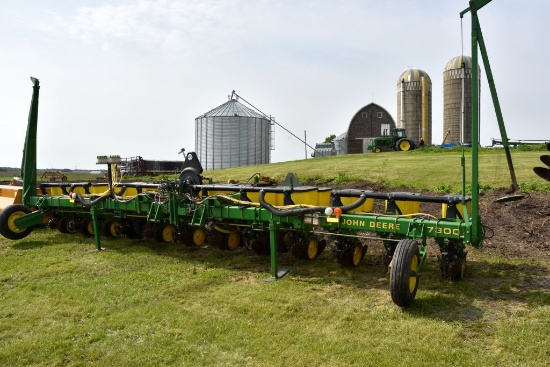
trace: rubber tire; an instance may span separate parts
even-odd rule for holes
[[[297,242],[292,248],[292,253],[296,258],[300,259],[304,259],[313,260],[321,253],[320,248],[320,242],[318,238],[314,235],[309,235],[304,237],[301,241]]]
[[[467,252],[463,251],[463,252],[457,254],[447,253],[442,254],[439,260],[440,269],[442,274],[442,277],[446,279],[456,281],[460,280],[464,278],[467,266],[466,255],[467,257]]]
[[[202,228],[196,228],[193,233],[192,239],[195,246],[203,246],[207,239],[207,235],[205,230]]]
[[[171,224],[160,224],[155,227],[155,232],[154,236],[156,241],[162,243],[169,243],[174,241],[176,228]]]
[[[409,139],[403,138],[397,141],[395,146],[396,150],[401,151],[408,151],[413,149],[413,145],[411,141]]]
[[[146,223],[143,219],[133,218],[124,227],[124,231],[127,238],[139,240],[143,238],[143,227]]]
[[[141,231],[142,237],[143,239],[150,240],[154,238],[155,229],[156,225],[154,223],[147,221],[147,222],[143,224]]]
[[[194,228],[186,226],[184,226],[181,230],[178,237],[178,242],[180,242],[187,246],[192,247],[196,246],[193,241]]]
[[[59,218],[52,218],[48,221],[47,226],[47,228],[51,230],[56,230],[58,226],[59,222]]]
[[[82,234],[89,237],[94,235],[93,222],[93,220],[91,219],[86,219],[81,222],[79,230],[81,234]]]
[[[280,253],[287,253],[289,250],[290,245],[292,241],[292,236],[290,232],[284,231],[279,231],[277,234],[277,251]]]
[[[366,254],[367,246],[363,246],[359,240],[343,240],[342,243],[337,243],[337,255],[336,257],[339,264],[346,267],[358,266]]]
[[[232,251],[236,250],[241,244],[242,242],[242,237],[240,232],[238,231],[228,233],[225,239],[225,249]]]
[[[418,243],[416,241],[407,238],[400,241],[395,250],[390,270],[390,291],[393,302],[400,307],[409,307],[413,302],[416,295],[419,283],[419,275],[417,271],[420,261],[420,255]],[[411,277],[411,272],[415,273]]]
[[[0,213],[0,234],[5,237],[11,240],[16,240],[24,238],[28,236],[32,231],[32,227],[21,230],[15,226],[14,221],[18,218],[31,212],[29,208],[24,205],[20,204],[12,204],[3,209]]]
[[[72,234],[76,233],[79,229],[81,225],[72,218],[66,217],[64,217],[60,219],[60,220],[57,227],[60,232],[63,233],[68,234]]]
[[[121,226],[121,222],[117,219],[112,218],[107,220],[102,223],[101,230],[102,235],[106,237],[118,237],[120,236],[119,227]]]
[[[255,254],[260,255],[270,255],[270,250],[269,235],[263,234],[259,234],[261,235],[254,235],[249,241],[249,246]]]

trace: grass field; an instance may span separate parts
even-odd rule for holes
[[[547,366],[550,362],[550,266],[547,256],[516,257],[504,256],[493,249],[469,249],[467,277],[458,283],[442,279],[436,260],[437,249],[431,245],[415,302],[411,308],[401,309],[393,304],[389,292],[382,246],[379,242],[369,242],[369,252],[359,267],[350,269],[339,266],[328,249],[314,262],[298,260],[287,254],[279,256],[279,266],[293,268],[291,274],[276,282],[265,282],[270,274],[270,260],[243,248],[230,252],[209,248],[197,249],[178,244],[163,244],[125,239],[102,239],[106,251],[96,252],[93,239],[41,229],[21,241],[9,241],[0,236],[0,365],[5,366],[432,366]],[[301,178],[325,184],[370,180],[375,183],[429,190],[452,191],[460,186],[460,152],[410,152],[320,159],[208,172],[220,182],[232,176],[244,180],[256,172],[282,179],[291,170]],[[485,189],[510,186],[503,152],[490,150],[482,158],[482,184]],[[531,172],[542,152],[517,152],[516,166],[518,179],[527,189],[547,191],[548,187]]]
[[[367,180],[372,183],[395,187],[405,187],[443,193],[460,192],[462,184],[461,150],[430,149],[405,152],[337,156],[237,168],[216,170],[205,172],[206,176],[211,176],[215,182],[226,182],[229,178],[244,181],[257,172],[274,178],[281,183],[288,172],[294,172],[300,181],[309,182],[321,185],[333,185]],[[511,181],[503,149],[482,149],[480,153],[479,166],[480,187],[483,191],[510,186]],[[524,191],[550,191],[550,184],[537,177],[533,172],[533,167],[542,165],[539,159],[540,155],[549,152],[511,149],[517,179]],[[471,179],[471,154],[469,149],[465,151],[466,161],[466,183]]]
[[[393,304],[389,295],[380,245],[373,243],[365,263],[354,269],[341,268],[326,251],[316,262],[302,262],[285,255],[280,257],[280,265],[292,267],[293,273],[276,282],[264,282],[269,275],[269,258],[258,256],[244,249],[228,252],[212,249],[193,250],[180,245],[162,245],[122,239],[102,241],[108,251],[96,252],[91,239],[42,230],[16,243],[0,238],[0,364],[6,366],[78,366],[82,365],[123,366],[424,366],[546,366],[549,360],[550,294],[548,290],[549,262],[535,259],[512,259],[477,250],[470,251],[469,273],[463,281],[453,283],[442,279],[434,257],[429,259],[413,308],[403,310]]]

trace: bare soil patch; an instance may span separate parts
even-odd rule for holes
[[[502,188],[480,196],[479,209],[485,231],[483,246],[484,251],[493,251],[500,255],[508,257],[545,258],[550,260],[550,193],[540,192],[525,193],[525,197],[521,200],[504,203],[498,203],[494,201],[505,196],[506,189]],[[384,192],[419,192],[405,187],[391,188],[384,185],[364,181],[346,185],[338,188],[351,188]],[[421,203],[421,212],[441,216],[441,204]],[[380,212],[384,210],[384,201],[375,201],[374,211]],[[421,193],[427,195],[441,195],[425,192]]]

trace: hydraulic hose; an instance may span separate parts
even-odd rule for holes
[[[87,182],[83,183],[74,183],[70,185],[68,194],[70,195],[74,190],[75,188],[80,187],[84,188],[85,191],[88,195],[89,193],[89,188],[91,185],[91,183]]]
[[[266,191],[261,190],[259,196],[259,201],[261,206],[266,209],[271,213],[275,215],[280,217],[297,216],[304,216],[302,215],[318,212],[323,212],[328,206],[318,206],[301,208],[289,209],[278,209],[264,200]],[[338,206],[342,211],[344,213],[357,208],[363,204],[366,201],[367,197],[363,192],[357,201],[348,205]]]
[[[88,201],[83,198],[81,194],[76,193],[73,193],[72,197],[77,199],[84,207],[92,207],[109,198],[111,196],[108,194],[104,195],[92,201]]]

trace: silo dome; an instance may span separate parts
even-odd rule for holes
[[[430,145],[432,142],[432,84],[429,75],[423,70],[411,68],[402,73],[397,82],[397,127],[406,129],[406,133],[407,137],[415,142],[417,146],[422,138],[425,144]]]
[[[429,76],[425,71],[418,69],[409,69],[402,73],[397,82],[398,84],[404,81],[405,82],[420,82],[423,77],[427,78],[427,79],[431,84],[431,80]]]
[[[443,75],[443,89],[444,105],[443,134],[444,144],[466,144],[471,143],[471,117],[472,99],[471,95],[472,61],[470,56],[457,56],[452,59],[446,64]]]
[[[205,170],[237,167],[251,165],[270,163],[271,140],[272,134],[272,124],[269,119],[245,106],[235,99],[230,100],[195,119],[195,148],[199,158]]]
[[[450,60],[446,65],[444,72],[452,70],[458,70],[462,68],[462,63],[464,63],[466,69],[471,70],[472,62],[471,57],[467,56],[457,56]]]

